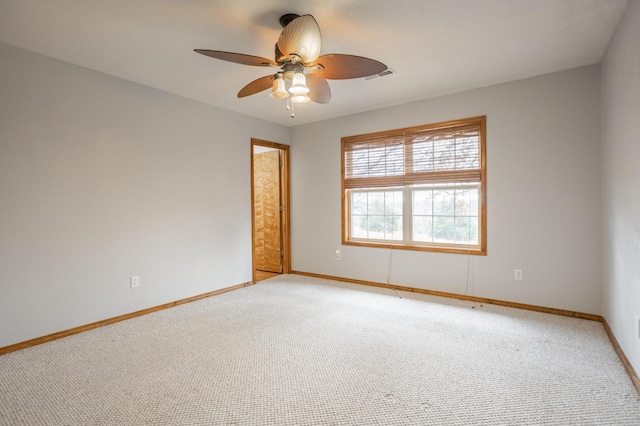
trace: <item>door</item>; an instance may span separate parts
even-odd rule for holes
[[[256,270],[278,273],[282,273],[282,252],[281,217],[280,210],[281,206],[280,181],[280,153],[278,149],[264,148],[264,150],[255,149],[254,154],[254,232],[255,266]]]
[[[252,139],[251,177],[252,189],[252,208],[253,280],[256,281],[256,273],[263,277],[265,273],[290,273],[290,264],[289,209],[288,146],[269,142]]]

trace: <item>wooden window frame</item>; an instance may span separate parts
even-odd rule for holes
[[[487,255],[487,195],[486,172],[486,115],[469,118],[373,133],[346,137],[341,138],[342,243],[344,245],[450,253],[478,255]],[[431,179],[434,184],[453,189],[462,182],[466,182],[478,188],[478,240],[478,244],[419,242],[413,241],[409,235],[412,225],[411,201],[406,199],[420,186],[416,186],[416,177],[423,178],[416,173],[411,173],[411,148],[406,148],[416,142],[403,142],[403,156],[401,161],[404,165],[402,177],[392,172],[387,176],[368,178],[367,186],[359,187],[354,177],[345,181],[347,174],[353,174],[347,165],[347,151],[356,144],[379,144],[384,147],[387,140],[397,144],[399,140],[404,140],[405,136],[413,137],[417,134],[435,134],[439,132],[462,131],[468,128],[476,129],[478,136],[478,150],[479,160],[478,169],[452,170],[428,173],[427,179]],[[403,240],[380,240],[364,238],[351,238],[350,233],[350,219],[351,215],[350,194],[356,192],[403,191],[403,229],[404,235]]]

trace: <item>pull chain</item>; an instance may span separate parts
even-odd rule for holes
[[[287,102],[286,109],[289,111],[291,111],[291,118],[295,118],[294,102],[291,102],[290,98],[287,98]]]

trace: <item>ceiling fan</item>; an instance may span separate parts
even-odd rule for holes
[[[320,56],[321,44],[320,28],[314,17],[310,15],[284,14],[279,21],[283,29],[275,46],[275,60],[256,56],[215,50],[195,49],[195,52],[214,58],[240,64],[276,68],[275,73],[257,79],[249,83],[238,92],[238,99],[272,88],[271,97],[279,99],[285,98],[294,103],[305,103],[310,101],[325,104],[331,100],[331,92],[327,79],[352,79],[371,76],[387,70],[387,66],[379,61],[359,56],[343,54],[328,54]]]

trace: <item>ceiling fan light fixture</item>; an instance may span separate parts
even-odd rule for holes
[[[292,83],[289,89],[289,93],[294,95],[307,94],[310,90],[306,84],[306,78],[303,72],[298,71],[294,73],[292,79]]]
[[[242,98],[272,89],[269,94],[273,99],[286,99],[287,110],[291,111],[291,118],[295,117],[294,105],[310,102],[328,104],[331,98],[331,93],[327,79],[342,80],[373,76],[380,76],[393,72],[384,64],[375,60],[359,56],[343,54],[327,54],[320,57],[321,45],[321,37],[319,25],[312,15],[299,15],[291,13],[281,16],[280,23],[283,29],[274,48],[275,60],[262,57],[226,51],[203,49],[195,49],[195,52],[212,58],[244,65],[278,68],[276,70],[245,85],[236,96]]]
[[[303,103],[307,103],[310,102],[310,98],[306,93],[303,93],[299,94],[295,94],[291,96],[291,102],[299,104]]]
[[[284,80],[281,74],[276,74],[273,81],[272,90],[269,96],[276,99],[281,99],[288,98],[289,94],[286,89]]]

